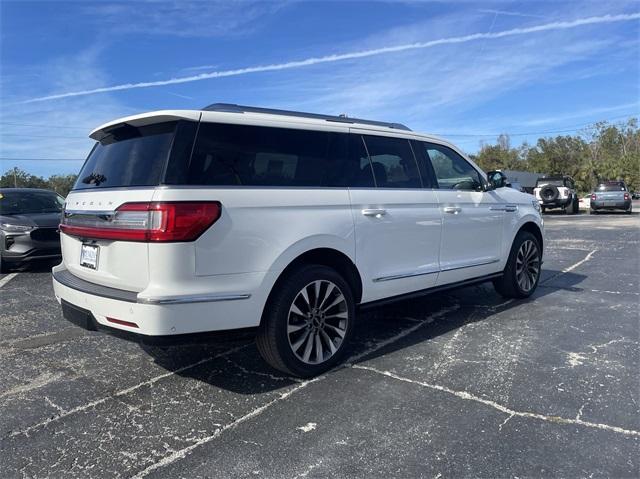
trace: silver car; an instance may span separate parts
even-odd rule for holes
[[[604,210],[622,210],[629,214],[632,212],[632,201],[631,196],[626,185],[623,181],[609,181],[599,184],[591,195],[590,208],[590,213],[594,214]]]

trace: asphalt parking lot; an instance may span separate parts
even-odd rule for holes
[[[65,321],[53,296],[48,266],[38,266],[0,277],[0,477],[371,477],[640,477],[640,214],[545,215],[547,239],[542,283],[532,299],[524,301],[504,301],[486,284],[362,313],[349,364],[310,381],[293,380],[272,371],[261,360],[249,334],[234,335],[207,343],[162,348],[143,346],[101,333],[83,331]]]

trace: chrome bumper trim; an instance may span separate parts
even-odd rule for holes
[[[137,302],[143,304],[156,304],[160,305],[173,304],[180,304],[204,302],[209,302],[232,301],[247,299],[252,296],[249,294],[205,294],[201,295],[175,296],[145,297],[138,297]]]

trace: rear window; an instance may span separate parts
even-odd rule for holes
[[[625,185],[622,183],[609,183],[605,184],[601,184],[597,186],[597,191],[606,192],[623,191],[627,191]]]
[[[546,185],[550,185],[558,187],[560,187],[564,186],[564,180],[562,179],[546,180],[548,179],[541,179],[537,181],[536,186],[539,187]]]
[[[94,147],[86,161],[78,177],[74,189],[84,189],[139,186],[155,186],[160,183],[170,152],[176,128],[177,122],[166,122],[140,127],[136,127],[125,124],[109,130],[107,136],[98,142]]]
[[[64,203],[64,199],[54,192],[42,191],[9,191],[5,190],[0,193],[0,215],[32,214],[33,213],[59,213]]]
[[[354,161],[348,161],[348,135],[340,133],[228,124],[201,123],[185,183],[195,185],[238,186],[321,186],[330,187],[347,186],[353,183],[360,172],[360,164]]]

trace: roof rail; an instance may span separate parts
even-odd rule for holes
[[[275,115],[292,116],[296,117],[317,119],[332,122],[353,124],[357,123],[384,127],[402,130],[411,131],[411,129],[404,125],[399,123],[395,123],[367,120],[342,116],[336,116],[319,114],[285,110],[256,107],[224,103],[214,103],[203,108],[203,111],[230,112],[237,113],[259,113]]]

